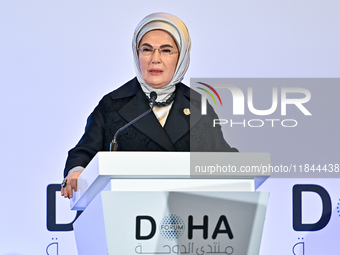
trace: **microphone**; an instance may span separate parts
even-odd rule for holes
[[[150,99],[152,100],[152,104],[154,104],[156,99],[157,99],[157,93],[154,91],[153,90],[150,94]]]
[[[157,93],[153,91],[150,94],[151,104],[151,108],[125,125],[116,131],[116,132],[113,139],[110,144],[110,148],[109,151],[117,151],[118,147],[117,139],[116,139],[119,133],[126,129],[128,127],[135,123],[137,121],[145,116],[151,112],[155,104],[157,97]]]

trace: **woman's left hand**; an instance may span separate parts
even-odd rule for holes
[[[73,196],[73,190],[76,191],[77,191],[77,180],[79,176],[82,172],[81,171],[78,171],[71,173],[65,178],[66,180],[66,186],[61,188],[61,195],[65,197],[66,198],[72,198]]]

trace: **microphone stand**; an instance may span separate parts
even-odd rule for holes
[[[125,125],[119,129],[117,131],[115,134],[113,139],[111,143],[110,142],[110,147],[109,151],[117,151],[118,147],[117,137],[119,133],[134,123],[148,114],[152,111],[155,104],[155,100],[157,99],[157,95],[156,92],[152,91],[150,94],[151,101],[151,108]]]

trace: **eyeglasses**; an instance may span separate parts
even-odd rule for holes
[[[143,47],[136,49],[140,51],[143,56],[149,56],[153,55],[153,53],[157,50],[159,51],[160,55],[164,56],[168,56],[179,53],[177,52],[179,51],[172,51],[172,49],[170,48],[162,48],[156,49],[151,47],[145,46],[141,46]]]

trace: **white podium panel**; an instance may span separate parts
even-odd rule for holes
[[[111,179],[108,184],[103,190],[110,191],[108,190],[115,191],[254,191],[254,183],[253,179],[219,179],[215,180],[209,179]]]
[[[259,250],[268,197],[268,193],[254,192],[254,177],[267,177],[262,173],[241,171],[255,169],[270,163],[269,153],[201,153],[179,152],[99,152],[85,169],[78,179],[78,189],[71,201],[71,209],[84,211],[73,225],[79,255],[92,254],[101,255],[173,254],[232,254],[257,255]]]
[[[235,254],[253,255],[258,254],[268,197],[268,193],[264,192],[123,192],[103,191],[95,198],[74,224],[75,233],[79,255],[92,254],[101,255],[168,254]]]
[[[71,200],[71,210],[84,210],[96,195],[106,187],[110,180],[129,180],[134,179],[141,182],[140,186],[147,188],[138,190],[160,190],[164,191],[183,190],[199,190],[203,191],[208,190],[229,190],[247,191],[254,190],[254,177],[269,177],[257,172],[240,172],[241,167],[266,165],[270,163],[270,157],[268,153],[224,153],[160,152],[99,152],[88,165],[78,179],[78,191],[74,193],[74,197]],[[215,169],[216,162],[219,163],[218,167],[232,165],[238,172],[223,173],[216,175],[209,173],[195,173],[195,164],[199,164],[200,168],[204,165]],[[159,189],[159,181],[147,182],[153,179],[164,180],[163,183],[164,188]],[[126,185],[122,189],[133,190],[136,186]],[[218,183],[219,189],[215,187],[211,189],[205,187],[209,186],[214,187],[214,182]],[[224,184],[221,184],[221,179],[225,180]],[[119,186],[122,182],[116,182]],[[201,179],[201,183],[196,181]],[[182,180],[181,182],[175,180]]]

